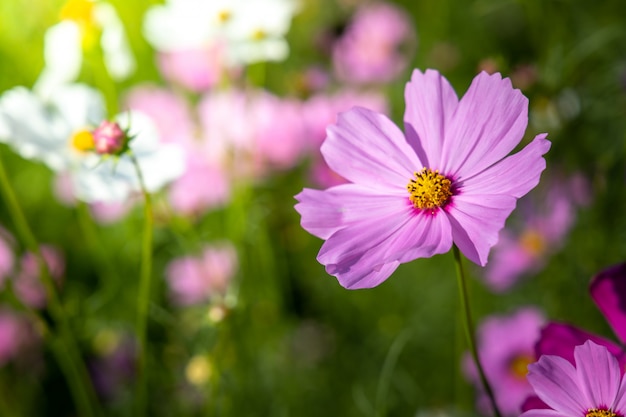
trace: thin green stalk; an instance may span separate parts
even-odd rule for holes
[[[406,329],[397,336],[390,347],[382,369],[378,384],[375,400],[375,417],[383,417],[386,413],[386,404],[387,396],[391,382],[391,378],[401,351],[409,340],[412,335],[411,329]]]
[[[147,343],[146,339],[147,327],[147,319],[149,307],[151,282],[152,253],[153,225],[154,221],[153,216],[151,197],[145,186],[145,184],[140,167],[134,155],[130,155],[136,171],[144,199],[144,225],[143,234],[140,278],[138,296],[137,327],[136,329],[139,346],[138,365],[138,370],[136,390],[136,417],[144,416],[146,412],[146,397],[147,373],[146,361]]]
[[[484,389],[490,400],[494,413],[495,417],[501,417],[501,413],[497,405],[493,391],[487,379],[478,355],[474,333],[474,327],[469,304],[469,299],[465,275],[463,268],[461,255],[457,246],[453,244],[453,249],[457,273],[461,306],[464,317],[464,322],[465,332],[467,340],[473,360],[478,370],[480,379]]]
[[[96,416],[96,409],[97,399],[86,367],[82,359],[68,321],[67,316],[61,303],[54,283],[51,277],[37,241],[28,223],[15,194],[7,175],[2,161],[0,159],[0,188],[13,222],[21,239],[29,250],[36,257],[41,280],[45,288],[50,312],[59,329],[58,342],[53,339],[52,350],[67,379],[76,406],[81,415],[87,417]]]

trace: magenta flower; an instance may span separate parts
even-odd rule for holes
[[[301,226],[314,235],[326,240],[316,259],[347,288],[371,288],[385,281],[401,263],[450,251],[453,243],[473,262],[483,266],[517,200],[536,185],[545,166],[543,156],[551,146],[544,133],[539,135],[517,154],[506,157],[521,141],[527,125],[528,102],[519,90],[513,89],[509,79],[483,73],[476,76],[464,97],[460,100],[446,79],[433,69],[422,73],[416,70],[406,88],[405,135],[384,115],[359,107],[340,114],[337,123],[329,127],[321,151],[330,168],[350,182],[323,190],[304,189],[297,197],[296,209],[302,216]]]
[[[508,416],[519,415],[522,403],[533,391],[526,378],[527,365],[535,361],[534,346],[539,337],[541,327],[545,320],[542,313],[537,309],[530,307],[525,307],[509,316],[490,316],[478,327],[478,353],[486,375],[492,385],[497,404],[503,415]],[[484,391],[476,368],[468,352],[463,359],[465,375],[478,389],[479,395],[477,403],[480,410],[486,415],[491,413],[491,406],[488,396]]]
[[[592,298],[622,344],[626,342],[626,263],[622,263],[603,270],[593,277],[590,287],[590,291]],[[626,365],[626,353],[620,345],[603,337],[587,332],[569,324],[559,323],[550,323],[542,330],[541,337],[536,346],[536,357],[547,354],[558,355],[574,363],[574,348],[586,340],[591,340],[607,348],[618,360],[624,369]]]
[[[575,366],[566,360],[558,356],[546,355],[542,356],[537,363],[529,365],[528,380],[538,396],[550,409],[532,409],[523,413],[520,417],[623,417],[626,410],[626,380],[622,375],[620,367],[616,359],[605,347],[597,345],[590,340],[578,346],[574,350]]]

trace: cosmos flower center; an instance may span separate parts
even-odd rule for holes
[[[545,246],[545,242],[543,236],[538,232],[534,230],[530,229],[525,231],[520,237],[520,243],[523,248],[530,253],[536,255],[541,254],[544,250]]]
[[[230,10],[220,10],[217,15],[218,21],[221,23],[225,23],[230,20],[232,14]]]
[[[525,379],[528,372],[528,365],[534,362],[534,358],[529,355],[520,354],[512,358],[512,359],[509,363],[509,369],[514,376],[520,379]]]
[[[446,205],[452,195],[452,184],[451,180],[442,175],[436,170],[434,171],[428,168],[424,168],[420,171],[414,173],[414,178],[410,179],[407,188],[410,195],[408,199],[413,203],[414,207],[423,210],[429,210],[433,212],[437,209]]]
[[[87,130],[83,129],[77,131],[71,136],[70,141],[71,146],[76,150],[80,152],[85,152],[93,150],[95,145],[94,140],[93,133]]]
[[[621,415],[614,413],[612,410],[608,409],[599,409],[593,408],[588,410],[585,416],[586,417],[621,417]]]

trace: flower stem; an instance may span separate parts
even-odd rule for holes
[[[135,168],[144,199],[144,224],[142,246],[141,269],[138,296],[137,324],[136,331],[139,345],[137,385],[136,386],[136,417],[144,416],[146,412],[146,392],[147,378],[146,374],[147,370],[146,364],[147,344],[147,319],[149,307],[151,282],[152,250],[153,228],[154,223],[151,197],[146,187],[140,167],[135,157],[131,153],[131,159]]]
[[[463,268],[461,255],[457,246],[453,244],[453,249],[457,273],[459,287],[459,291],[463,313],[465,319],[464,324],[466,337],[468,342],[472,358],[478,370],[479,376],[485,392],[488,396],[492,406],[495,417],[501,417],[501,413],[497,405],[493,391],[487,379],[483,368],[480,361],[476,346],[473,321],[469,304],[469,299],[465,275]]]
[[[50,336],[52,350],[68,382],[70,390],[79,414],[83,416],[96,416],[96,409],[97,399],[86,367],[82,359],[71,329],[63,306],[60,300],[54,283],[51,277],[37,241],[28,223],[9,180],[2,161],[0,159],[0,189],[5,200],[13,222],[21,239],[28,249],[36,258],[41,280],[44,285],[51,315],[58,327],[59,331],[59,336]]]

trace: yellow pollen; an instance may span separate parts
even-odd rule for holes
[[[415,178],[410,180],[407,186],[407,189],[410,195],[409,199],[413,203],[414,207],[423,210],[428,210],[433,213],[439,208],[447,204],[452,194],[452,184],[450,180],[443,175],[439,174],[438,170],[433,171],[428,168],[424,168],[420,171],[414,173]]]
[[[94,2],[87,0],[68,0],[63,7],[60,13],[61,20],[72,20],[82,25],[89,25],[93,19]]]
[[[72,147],[80,152],[84,152],[88,151],[93,150],[95,145],[93,136],[91,132],[87,130],[79,130],[73,134],[70,140]]]
[[[532,254],[536,255],[540,254],[544,251],[545,247],[545,242],[543,236],[538,232],[532,229],[529,229],[522,233],[519,239],[521,246],[527,251]]]
[[[217,18],[220,23],[224,23],[231,19],[231,14],[230,10],[223,10],[219,12],[218,13]]]
[[[257,40],[262,40],[266,38],[267,37],[267,33],[261,29],[258,29],[254,31],[252,35],[252,39]]]
[[[525,379],[528,372],[527,368],[529,364],[533,363],[534,359],[529,355],[521,355],[513,357],[509,364],[509,368],[513,375],[521,379]]]
[[[586,417],[617,417],[618,415],[609,409],[599,409],[593,408],[588,410],[585,416]]]

